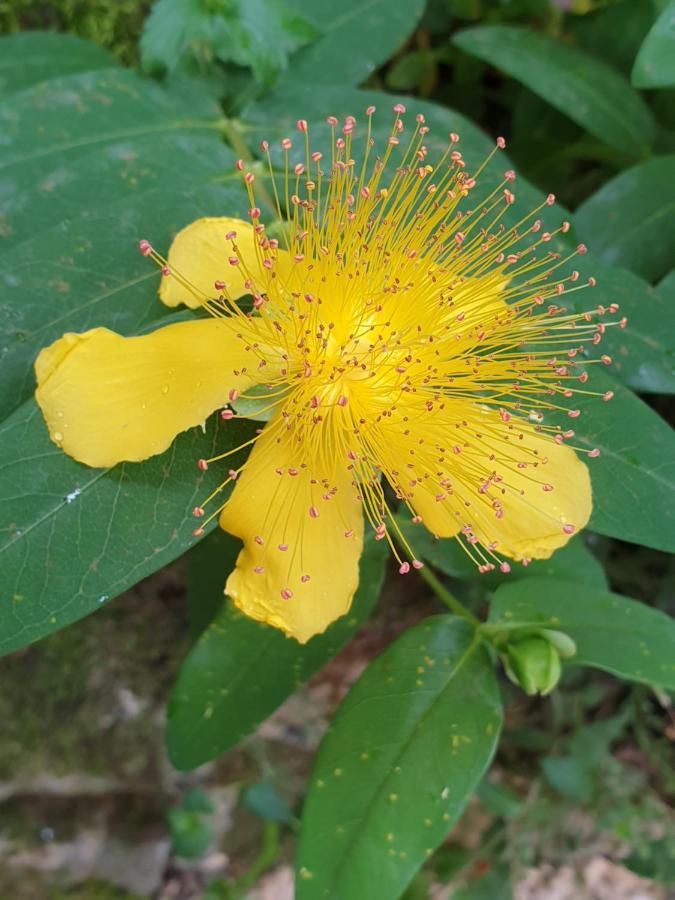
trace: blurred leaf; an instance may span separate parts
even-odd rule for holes
[[[589,449],[598,448],[601,452],[600,458],[588,460],[593,489],[594,505],[589,527],[599,533],[666,551],[675,551],[675,435],[667,423],[630,391],[617,383],[598,366],[594,366],[588,387],[601,394],[613,390],[614,398],[606,404],[593,397],[582,398],[575,396],[572,403],[582,411],[581,419],[577,421],[575,443]]]
[[[243,805],[252,812],[262,818],[280,823],[289,824],[294,821],[294,817],[286,801],[282,798],[273,784],[268,781],[261,781],[246,788],[242,796]]]
[[[408,52],[396,60],[388,70],[386,76],[387,87],[393,90],[412,90],[419,87],[434,73],[436,66],[436,56],[431,50],[416,50]]]
[[[635,156],[643,155],[651,144],[654,134],[654,125],[648,107],[622,76],[605,64],[579,50],[567,46],[561,42],[522,27],[494,25],[471,28],[455,34],[452,39],[456,46],[500,69],[519,81],[603,141]]]
[[[608,263],[621,265],[652,281],[656,281],[668,272],[672,266],[675,253],[675,155],[651,159],[623,172],[608,182],[578,209],[574,218],[577,234],[590,245],[593,251]]]
[[[500,586],[491,604],[486,632],[506,640],[511,633],[546,628],[564,632],[577,644],[577,654],[568,661],[575,665],[589,665],[630,680],[673,688],[675,684],[675,621],[660,611],[628,598],[589,586],[552,579],[533,579]]]
[[[361,83],[392,55],[414,29],[424,10],[425,0],[406,0],[402,3],[393,3],[388,0],[342,0],[340,4],[318,3],[314,0],[287,0],[288,8],[312,24],[321,36],[308,47],[298,53],[289,69],[279,79],[278,86],[285,91],[305,87],[315,94],[315,99],[322,103],[318,85],[329,86],[337,90]],[[304,108],[299,103],[295,111],[295,118],[308,117]],[[324,110],[323,119],[329,110]]]
[[[541,768],[549,784],[559,793],[579,803],[588,803],[593,795],[594,783],[593,775],[582,758],[571,756],[564,757],[546,757],[540,761]]]
[[[669,836],[651,842],[646,846],[622,860],[623,864],[632,871],[644,878],[648,878],[667,885],[675,885],[675,838]]]
[[[103,47],[72,35],[58,35],[52,32],[25,32],[0,37],[0,98],[56,76],[64,76],[68,74],[117,66],[117,62]]]
[[[669,4],[663,11],[650,30],[640,48],[634,64],[631,76],[632,83],[638,88],[661,88],[675,86],[675,0],[671,0]]]
[[[523,800],[511,790],[503,785],[489,781],[486,777],[479,786],[476,793],[482,805],[493,815],[508,818],[512,818],[519,815],[523,808]]]
[[[173,765],[182,770],[195,768],[235,745],[269,715],[301,684],[307,680],[345,645],[370,613],[378,597],[383,578],[386,548],[374,541],[369,541],[360,562],[360,583],[350,613],[333,624],[325,633],[302,645],[273,628],[256,622],[242,615],[228,602],[199,639],[183,664],[169,704],[167,730],[167,747]]]
[[[252,426],[223,427],[218,417],[211,417],[205,432],[196,428],[179,436],[166,453],[140,464],[122,464],[110,470],[89,468],[73,461],[50,441],[41,413],[30,399],[0,426],[0,569],[0,654],[8,653],[87,615],[121,592],[182,554],[194,543],[193,522],[188,511],[222,481],[218,468],[199,474],[195,461],[236,446],[252,436]]]
[[[279,71],[286,67],[289,55],[316,35],[315,30],[303,19],[290,13],[282,0],[157,0],[146,22],[141,41],[141,53],[144,66],[150,70],[174,70],[187,53],[207,61],[213,58],[250,67],[260,82],[270,84]]]
[[[184,796],[181,804],[184,809],[193,812],[197,812],[205,814],[210,814],[214,812],[215,808],[207,793],[200,789],[190,789]]]
[[[613,0],[609,3],[601,4],[585,14],[568,18],[565,26],[581,49],[619,69],[629,75],[639,48],[654,21],[655,7],[653,0]]]
[[[513,894],[509,869],[505,864],[491,867],[485,874],[473,878],[465,887],[460,888],[452,893],[452,900],[512,900]]]
[[[397,899],[427,856],[446,836],[491,761],[500,729],[501,713],[499,694],[490,658],[467,623],[450,616],[438,616],[422,622],[399,637],[366,670],[342,704],[320,748],[304,808],[298,860],[297,900],[375,898],[389,900]]]
[[[203,817],[199,812],[191,811],[183,807],[178,807],[170,810],[168,814],[168,821],[174,850],[177,856],[189,859],[196,859],[205,855],[214,837],[211,827],[203,821]]]

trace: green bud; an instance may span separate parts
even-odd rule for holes
[[[577,650],[576,644],[570,636],[563,632],[547,629],[541,629],[538,633],[552,644],[556,649],[562,659],[567,659],[572,657],[576,654]]]
[[[545,637],[539,636],[530,636],[508,646],[506,652],[507,671],[511,678],[529,695],[541,694],[545,695],[551,692],[557,684],[561,675],[561,665],[559,652],[554,644]]]

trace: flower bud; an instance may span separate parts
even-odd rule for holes
[[[544,636],[532,635],[508,646],[506,652],[506,667],[509,675],[515,683],[519,684],[528,695],[540,694],[545,695],[551,692],[557,684],[561,675],[561,667],[560,654],[556,646]]]

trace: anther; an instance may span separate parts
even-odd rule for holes
[[[147,240],[143,239],[139,241],[139,249],[142,255],[148,257],[153,251],[152,246]]]

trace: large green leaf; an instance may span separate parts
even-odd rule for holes
[[[379,542],[369,541],[360,562],[360,582],[351,612],[304,646],[273,628],[259,624],[241,615],[228,601],[198,640],[183,665],[169,705],[167,736],[168,751],[173,764],[181,769],[192,769],[217,756],[244,738],[300,685],[341,649],[367,617],[378,597],[383,578],[386,550]],[[218,571],[221,596],[226,573],[221,560],[211,557],[210,565]]]
[[[484,629],[493,636],[507,636],[514,631],[547,628],[561,631],[569,635],[577,645],[576,655],[569,660],[575,664],[593,666],[631,680],[675,688],[675,620],[657,610],[628,598],[589,586],[549,578],[528,580],[500,586],[491,605],[488,622]]]
[[[670,427],[651,409],[629,390],[618,384],[599,366],[594,366],[587,388],[602,393],[613,390],[614,398],[607,404],[596,398],[574,398],[571,402],[583,412],[575,424],[576,436],[572,443],[589,449],[598,448],[601,452],[600,458],[588,460],[593,490],[593,511],[589,527],[600,533],[667,551],[675,551],[675,435]]]
[[[199,458],[211,456],[252,437],[252,426],[229,423],[226,429],[216,416],[205,430],[193,429],[178,438],[169,451],[142,464],[122,464],[110,470],[90,469],[71,460],[50,441],[41,413],[33,401],[28,401],[0,426],[0,593],[0,654],[8,653],[80,618],[184,552],[194,542],[191,509],[218,485],[223,475],[218,465],[200,475],[195,464]]]
[[[616,302],[620,308],[617,316],[607,316],[608,321],[628,317],[626,328],[608,327],[602,342],[602,351],[613,358],[612,375],[623,383],[637,391],[651,393],[675,393],[675,303],[671,303],[661,287],[655,288],[631,271],[606,262],[593,253],[583,257],[579,257],[573,262],[583,278],[594,276],[598,283],[592,290],[570,294],[570,305],[579,312],[600,305],[607,307]],[[589,235],[589,241],[595,241],[595,236]]]
[[[218,157],[220,146],[216,118],[220,112],[212,100],[181,83],[172,93],[132,72],[120,69],[80,73],[47,81],[0,102],[0,129],[4,133],[0,150],[0,246],[14,246],[70,216],[91,216],[108,206],[111,199],[137,196],[146,190],[162,186],[169,189],[207,172],[229,171],[229,157]]]
[[[344,0],[340,4],[318,3],[314,0],[287,0],[287,6],[313,25],[320,34],[320,38],[297,54],[279,82],[281,89],[301,87],[307,85],[316,90],[318,85],[351,87],[365,80],[401,46],[415,27],[425,8],[424,0],[407,0],[401,3],[393,3],[388,0]]]
[[[501,712],[499,694],[489,655],[468,624],[448,615],[426,620],[405,633],[371,664],[343,702],[320,748],[304,809],[298,861],[297,900],[396,900],[424,860],[445,837],[490,763],[500,730]]]
[[[675,86],[675,0],[671,0],[667,7],[663,10],[646,37],[636,57],[631,76],[632,83],[638,88],[661,88]]]
[[[0,397],[0,415],[6,415],[32,392],[34,385],[33,362],[39,350],[67,331],[82,331],[92,327],[103,326],[131,335],[168,312],[157,297],[158,269],[138,252],[138,238],[150,238],[159,248],[167,248],[176,231],[201,215],[241,211],[245,199],[234,185],[220,187],[208,176],[202,184],[191,188],[163,188],[134,199],[123,199],[84,218],[66,221],[38,237],[0,255],[0,276],[4,285],[0,300],[0,329],[3,335],[3,353],[0,359],[0,375],[5,389]]]
[[[624,77],[606,64],[579,50],[524,27],[495,25],[487,25],[463,30],[453,36],[453,43],[466,52],[506,72],[591,133],[612,146],[636,156],[643,155],[651,144],[654,133],[654,124],[648,107]]]
[[[102,47],[72,35],[59,35],[52,32],[25,32],[0,38],[0,96],[4,96],[50,78],[76,72],[108,68],[116,65],[115,59]]]
[[[575,220],[577,233],[608,263],[621,265],[652,281],[659,280],[672,266],[675,249],[675,154],[651,159],[621,173],[606,184],[576,211]]]
[[[3,289],[0,299],[0,327],[3,337],[0,371],[5,389],[0,400],[0,415],[5,415],[29,395],[33,385],[32,363],[38,351],[65,331],[103,325],[130,334],[163,313],[156,296],[157,270],[137,253],[138,239],[146,236],[165,249],[176,231],[203,214],[242,214],[248,205],[243,191],[229,180],[233,157],[223,145],[215,126],[216,105],[182,87],[172,94],[128,71],[107,70],[79,74],[42,83],[0,103],[0,120],[6,127],[0,152],[0,270]]]

